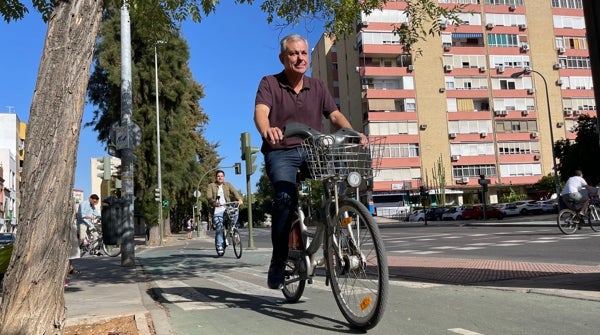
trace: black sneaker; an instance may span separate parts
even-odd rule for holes
[[[285,263],[272,262],[269,267],[267,283],[270,289],[277,289],[279,290],[283,288],[284,284],[284,277]]]

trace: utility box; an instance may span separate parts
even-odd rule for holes
[[[107,245],[117,245],[122,243],[122,239],[125,215],[124,215],[126,204],[126,200],[113,197],[108,197],[103,199],[103,205],[101,213],[102,219],[102,235],[103,243]]]

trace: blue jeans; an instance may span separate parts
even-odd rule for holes
[[[265,162],[266,172],[273,186],[275,192],[272,216],[271,237],[273,248],[271,262],[282,263],[286,261],[288,253],[288,241],[291,224],[290,218],[295,211],[298,203],[298,190],[296,184],[296,179],[298,171],[304,163],[306,159],[306,155],[304,151],[301,147],[284,150],[277,150],[265,153],[264,158]]]
[[[227,220],[227,226],[236,224],[238,220],[239,215],[239,211],[236,211],[236,214],[231,218],[231,222],[227,219],[224,213],[217,214],[213,216],[213,221],[215,224],[215,243],[217,247],[221,246],[221,247],[225,248],[223,235],[224,227],[224,221]]]

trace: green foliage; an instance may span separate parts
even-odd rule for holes
[[[191,72],[188,67],[189,51],[186,42],[174,30],[166,41],[168,45],[156,45],[158,61],[160,128],[163,198],[171,200],[169,209],[186,208],[188,213],[194,201],[193,193],[203,172],[219,164],[215,151],[217,145],[210,144],[201,136],[209,118],[203,113],[198,101],[204,96],[202,87],[193,80]],[[157,186],[157,156],[155,67],[154,60],[155,41],[143,35],[145,28],[138,29],[138,25],[132,20],[131,34],[133,55],[132,59],[133,121],[140,126],[143,135],[141,144],[133,150],[136,155],[134,187],[136,194],[136,208],[145,216],[146,222],[157,222],[155,200],[152,192]],[[93,125],[101,142],[107,143],[110,126],[120,120],[121,87],[120,62],[120,20],[115,10],[106,13],[96,51],[95,64],[88,88],[88,100],[98,108],[94,112],[94,118],[89,125]],[[198,164],[198,160],[203,161],[202,165]]]
[[[555,143],[554,148],[556,157],[560,161],[558,169],[561,180],[566,181],[569,177],[573,175],[575,170],[582,170],[585,180],[591,185],[597,185],[600,181],[600,152],[599,139],[597,127],[597,118],[588,116],[584,114],[579,117],[573,130],[577,132],[577,138],[573,141],[565,139],[560,140]]]
[[[511,186],[509,194],[505,194],[500,197],[500,202],[513,202],[525,199],[527,198],[527,195],[522,193],[516,193],[512,187]]]
[[[542,177],[535,185],[536,189],[546,192],[550,197],[553,193],[557,192],[555,190],[555,183],[554,174],[552,173]],[[559,181],[559,191],[562,189],[562,185],[560,185],[560,179]]]

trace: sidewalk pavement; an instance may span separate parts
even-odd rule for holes
[[[418,258],[389,256],[390,279],[397,280],[429,281],[437,283],[478,286],[496,289],[516,290],[581,299],[600,301],[600,272],[598,267],[554,264],[481,260]],[[134,315],[141,335],[159,334],[160,335],[175,334],[170,326],[169,317],[164,309],[147,294],[149,288],[152,284],[143,272],[143,268],[136,258],[136,267],[121,267],[121,257],[87,257],[72,261],[81,274],[69,278],[69,286],[64,288],[67,311],[66,325],[93,323],[118,317]],[[208,237],[194,237],[191,242],[203,249],[213,249],[213,240]],[[189,242],[178,233],[166,239],[165,245],[172,246]],[[143,237],[136,237],[136,255],[148,248],[158,248],[145,246]]]

